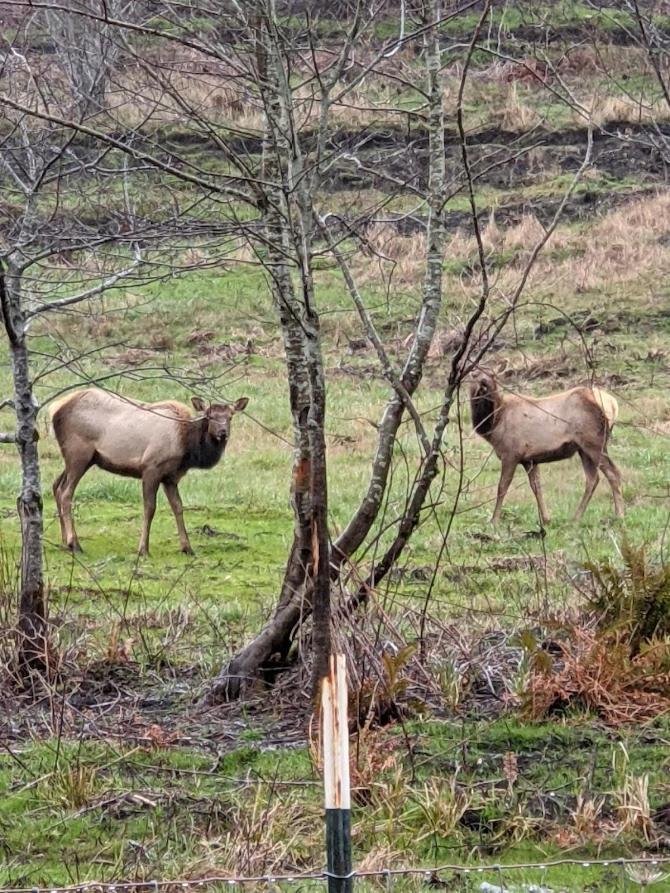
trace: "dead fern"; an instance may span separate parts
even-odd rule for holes
[[[636,548],[625,542],[622,547],[623,569],[610,562],[586,565],[592,576],[592,591],[588,597],[589,608],[597,614],[600,629],[608,631],[619,631],[628,637],[631,654],[636,656],[645,644],[655,639],[670,637],[670,564],[664,564],[654,567],[648,563],[644,547]]]
[[[670,565],[649,566],[643,547],[636,548],[626,543],[622,546],[623,568],[609,562],[589,565],[592,583],[587,599],[590,616],[584,623],[571,625],[560,640],[553,641],[553,654],[536,645],[524,646],[530,653],[531,674],[522,702],[525,713],[534,719],[575,707],[593,711],[610,724],[645,721],[670,711]]]
[[[523,703],[524,712],[532,719],[536,720],[572,708],[591,710],[611,726],[631,722],[644,722],[670,710],[670,643],[660,640],[648,644],[636,655],[632,657],[629,643],[621,633],[603,633],[584,629],[574,626],[565,642],[556,643],[558,654],[535,665]]]

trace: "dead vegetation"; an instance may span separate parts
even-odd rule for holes
[[[533,649],[533,668],[529,688],[525,698],[525,710],[534,719],[575,707],[592,711],[610,724],[644,722],[670,711],[670,569],[668,565],[650,566],[642,548],[636,549],[624,543],[622,548],[623,568],[610,563],[589,565],[590,587],[586,594],[593,620],[570,625],[561,639],[553,640],[553,655],[543,648]]]

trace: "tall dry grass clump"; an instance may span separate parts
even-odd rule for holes
[[[576,293],[606,288],[638,280],[643,276],[667,269],[670,262],[667,241],[670,236],[670,193],[660,192],[627,203],[599,218],[590,229],[577,231],[567,225],[558,228],[552,235],[543,253],[538,259],[529,277],[529,288],[554,288],[558,282]],[[536,215],[527,212],[515,225],[504,228],[492,220],[483,230],[484,248],[491,253],[511,253],[511,258],[496,273],[495,286],[502,294],[507,293],[517,285],[520,272],[527,261],[533,248],[545,233],[544,227]],[[565,255],[556,257],[562,250]]]
[[[370,226],[366,234],[368,246],[367,256],[357,260],[358,272],[363,283],[377,280],[383,272],[383,278],[391,278],[396,285],[413,286],[421,281],[425,264],[425,233],[421,231],[407,235],[401,234],[393,224],[380,222]]]
[[[542,118],[536,109],[524,102],[520,95],[518,85],[515,81],[507,85],[507,89],[503,100],[504,104],[500,116],[500,122],[503,129],[517,132],[530,130],[541,123]]]
[[[578,290],[588,290],[615,283],[623,283],[637,278],[644,273],[665,268],[668,263],[668,251],[663,239],[670,234],[670,193],[660,192],[654,195],[630,202],[604,216],[590,232],[581,256],[569,259],[567,263],[559,266],[558,272],[567,275],[576,285]]]

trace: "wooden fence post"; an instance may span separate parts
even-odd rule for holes
[[[348,709],[348,703],[345,655],[330,655],[329,674],[322,682],[322,735],[325,799],[328,888],[329,893],[353,893],[351,840]]]

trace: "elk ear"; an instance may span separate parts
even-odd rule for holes
[[[248,404],[249,400],[249,397],[242,397],[233,404],[233,408],[234,412],[238,412],[244,410]]]
[[[204,401],[200,398],[194,395],[191,400],[193,407],[199,412],[206,412],[206,405]]]

